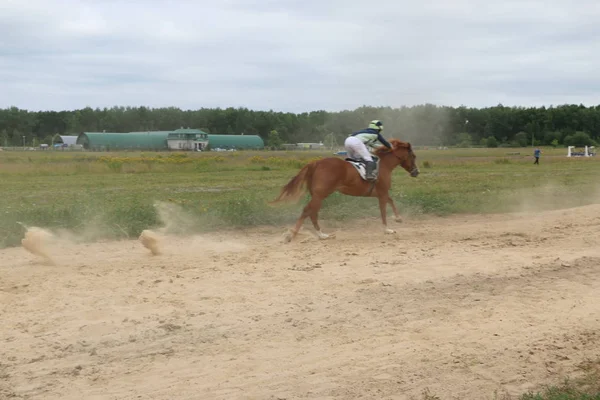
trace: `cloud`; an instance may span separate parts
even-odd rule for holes
[[[125,2],[110,0],[32,0],[24,1],[2,0],[0,10],[0,107],[16,106],[29,109],[68,109],[119,105],[174,106],[186,108],[242,106],[257,109],[273,109],[298,112],[320,109],[333,110],[358,107],[364,104],[397,106],[426,103],[483,107],[497,104],[533,106],[569,103],[596,104],[600,83],[600,30],[597,26],[600,10],[595,1],[580,0],[575,7],[559,0],[535,1],[434,0],[423,2],[383,0],[257,0],[181,1],[135,0]]]

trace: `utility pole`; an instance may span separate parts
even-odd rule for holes
[[[337,141],[335,140],[335,136],[333,132],[331,132],[326,135],[325,134],[324,142],[327,143],[327,139],[329,138],[330,140],[330,144],[329,142],[330,148],[331,152],[337,144]]]

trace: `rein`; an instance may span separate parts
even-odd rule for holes
[[[411,174],[411,176],[419,172],[419,170],[416,164],[415,165],[411,170],[409,173]],[[394,151],[390,149],[389,153],[392,153],[395,158],[401,161],[402,161],[403,158],[396,155]],[[370,193],[372,190],[372,189],[368,192]],[[413,151],[411,150],[410,150],[411,152]]]

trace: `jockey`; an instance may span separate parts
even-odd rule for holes
[[[366,165],[366,180],[374,180],[373,174],[376,164],[373,160],[369,150],[373,149],[380,144],[390,149],[391,149],[391,146],[381,134],[383,127],[382,121],[377,120],[372,120],[369,125],[368,128],[352,133],[345,141],[344,145],[349,157],[354,159],[363,160]]]

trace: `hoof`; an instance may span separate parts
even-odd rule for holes
[[[326,234],[320,231],[317,232],[317,236],[320,240],[324,240],[326,239],[335,237],[335,234]]]
[[[396,223],[402,223],[403,221],[404,220],[400,217],[396,217],[395,220]]]
[[[317,234],[318,238],[322,240],[325,239],[329,238],[331,236],[322,232],[318,231]]]
[[[386,233],[384,234],[395,234],[396,232],[396,231],[392,229],[386,228],[384,232]]]
[[[284,243],[290,243],[292,241],[293,237],[293,234],[290,230],[283,235],[283,239]]]

